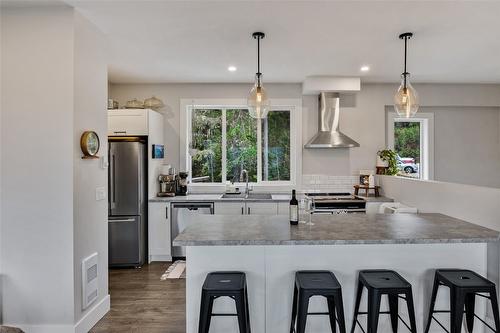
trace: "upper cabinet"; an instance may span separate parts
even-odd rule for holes
[[[154,117],[155,111],[148,109],[119,109],[115,110],[108,110],[108,136],[145,136],[149,135],[149,126],[150,118]]]
[[[160,167],[164,162],[164,158],[153,158],[152,153],[152,145],[164,145],[164,124],[163,115],[156,111],[149,109],[114,109],[108,111],[108,136],[147,136],[148,144],[148,198],[155,197],[159,189],[158,176]]]

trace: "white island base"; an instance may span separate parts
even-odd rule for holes
[[[487,243],[436,243],[432,244],[365,244],[343,245],[256,245],[230,246],[187,246],[187,333],[197,333],[198,327],[201,288],[207,273],[222,270],[234,270],[246,272],[252,333],[289,333],[294,279],[294,273],[299,270],[330,270],[335,274],[342,286],[345,316],[348,333],[351,328],[354,303],[355,284],[358,271],[364,269],[389,269],[396,270],[412,284],[418,332],[422,332],[426,321],[435,268],[459,268],[470,269],[486,277],[487,263]],[[225,333],[238,332],[236,317],[224,317],[212,317],[210,332]],[[330,332],[328,316],[308,316],[306,331],[315,333]],[[215,301],[214,312],[222,312],[235,313],[234,301],[226,298],[220,298]],[[449,294],[446,287],[440,287],[436,309],[449,309]],[[309,308],[309,312],[326,312],[326,302],[321,297],[313,297]],[[383,333],[391,332],[389,316],[381,314],[380,318],[378,332]],[[486,300],[482,298],[476,297],[476,312],[481,318],[485,317]],[[399,300],[399,307],[401,316],[407,320],[405,300]],[[474,332],[486,332],[482,324],[476,319]],[[437,314],[441,322],[448,326],[448,314]],[[434,321],[430,332],[444,332]],[[381,312],[387,309],[387,298],[382,298]],[[361,304],[361,310],[366,309],[366,289]],[[366,331],[366,316],[360,316],[360,320]],[[399,326],[399,332],[408,332],[401,322]],[[358,326],[354,332],[361,332]]]

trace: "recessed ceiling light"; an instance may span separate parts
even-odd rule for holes
[[[366,65],[364,67],[363,65],[360,69],[361,71],[366,72],[370,70],[370,67]]]
[[[228,67],[228,71],[233,72],[234,72],[238,69],[236,67],[231,65],[231,66]]]

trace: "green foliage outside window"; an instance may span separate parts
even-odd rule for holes
[[[204,182],[218,183],[222,182],[223,166],[222,160],[223,134],[223,121],[224,113],[222,109],[194,109],[192,113],[191,125],[192,173],[192,178],[202,178]],[[251,118],[247,109],[225,109],[226,130],[226,177],[228,181],[240,181],[241,171],[245,168],[248,172],[250,182],[257,182],[257,121]],[[261,124],[262,142],[262,181],[290,181],[290,111],[272,111]]]
[[[242,169],[247,169],[250,182],[257,182],[257,125],[256,120],[250,117],[248,110],[242,109],[226,110],[227,152],[227,180],[232,181],[239,181]]]
[[[395,141],[394,144],[395,151],[399,154],[400,157],[411,157],[415,159],[415,163],[420,163],[420,122],[395,122],[394,129],[394,137]]]
[[[207,182],[222,182],[222,110],[198,109],[193,112],[192,123],[192,148],[196,150],[196,154],[192,158],[192,178],[208,176]]]

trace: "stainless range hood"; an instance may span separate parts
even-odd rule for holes
[[[359,147],[359,143],[353,140],[344,134],[340,132],[339,127],[340,105],[339,106],[340,99],[338,93],[330,92],[321,92],[319,96],[319,110],[318,115],[319,119],[318,124],[318,132],[304,147],[309,149],[314,148],[346,148]]]

